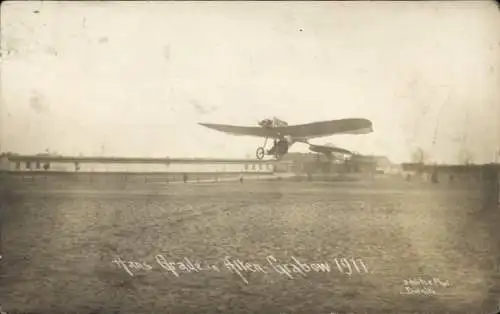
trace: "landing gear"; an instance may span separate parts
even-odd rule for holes
[[[256,151],[256,156],[258,160],[262,160],[263,159],[265,155],[265,151],[263,147],[258,147]]]
[[[280,144],[275,144],[274,149],[275,150],[274,153],[275,160],[280,160],[283,156],[286,153],[280,152],[280,149],[278,148],[280,147],[276,146]]]
[[[281,140],[276,140],[274,141],[274,145],[269,152],[269,153],[274,154],[276,160],[281,160],[284,155],[287,154],[289,146],[289,145],[288,141],[284,139],[279,139]]]
[[[264,147],[266,146],[268,138],[266,136],[264,143],[264,145],[257,148],[256,152],[256,156],[258,160],[262,160],[266,154],[265,148]]]
[[[267,143],[267,136],[266,138],[263,146],[258,147],[256,151],[256,156],[258,160],[262,160],[266,155],[270,155],[275,157],[276,160],[280,160],[288,151],[288,146],[289,146],[288,142],[284,139],[279,140],[275,139],[274,144],[272,148],[266,151],[265,147]]]

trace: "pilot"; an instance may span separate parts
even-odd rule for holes
[[[260,124],[261,126],[266,127],[272,127],[273,125],[273,121],[269,119],[265,119],[261,121]]]

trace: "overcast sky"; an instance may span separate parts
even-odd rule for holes
[[[250,137],[237,137],[202,128],[198,122],[256,125],[257,120],[277,115],[291,124],[351,117],[363,117],[373,120],[373,134],[335,136],[314,140],[315,143],[331,143],[360,152],[386,155],[393,161],[407,160],[415,147],[422,147],[436,162],[457,162],[460,150],[466,147],[478,162],[493,161],[495,149],[500,146],[500,13],[494,2],[306,2],[172,2],[152,3],[118,2],[40,3],[42,2],[4,2],[1,13],[2,48],[1,87],[1,150],[27,154],[43,152],[46,148],[67,155],[143,156],[252,157],[263,140]],[[308,151],[304,144],[295,144],[291,151]]]

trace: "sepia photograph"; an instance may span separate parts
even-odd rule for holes
[[[124,313],[129,314],[389,314],[500,314],[500,9],[496,1],[469,1],[4,1],[0,8],[0,314]]]

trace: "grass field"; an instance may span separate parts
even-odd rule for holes
[[[15,193],[3,202],[2,260],[0,264],[0,304],[7,313],[332,313],[492,313],[500,299],[500,253],[498,227],[500,209],[481,209],[481,191],[473,185],[455,186],[400,182],[265,182],[247,181],[242,184],[234,182],[179,184],[134,191],[81,192],[68,186],[61,192]],[[171,263],[185,259],[219,267],[188,272],[175,264],[177,276],[156,258],[161,254]],[[433,280],[434,294],[404,294],[404,280]],[[251,267],[240,270],[241,277],[223,263],[226,256],[262,266],[264,273]],[[294,257],[302,263],[319,263],[330,266],[329,270],[299,273],[292,265]],[[142,264],[117,263],[117,258]],[[273,265],[269,264],[268,256],[274,256]]]

